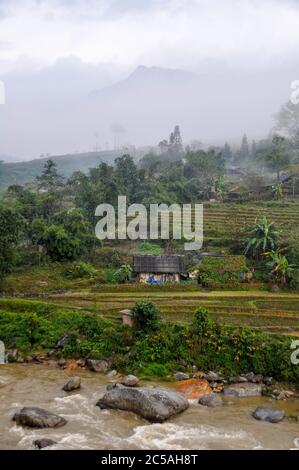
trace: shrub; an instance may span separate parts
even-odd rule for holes
[[[201,307],[196,310],[192,323],[191,328],[197,334],[201,336],[205,334],[208,330],[210,327],[211,329],[212,322],[210,318],[209,317],[208,311],[204,308]]]
[[[149,330],[155,330],[159,327],[160,317],[160,312],[156,305],[150,301],[144,300],[142,301],[136,302],[133,308],[133,316],[136,321],[139,328],[144,331]]]
[[[96,250],[96,251],[93,255],[93,259],[92,261],[99,266],[105,268],[116,268],[114,269],[120,268],[122,264],[126,264],[127,263],[127,259],[124,255],[114,248],[108,247],[101,247],[101,248]]]
[[[246,258],[242,256],[227,255],[222,257],[205,257],[197,268],[198,270],[198,279],[199,283],[206,287],[218,287],[222,285],[234,287],[237,286],[241,279],[241,274],[246,271]]]
[[[140,246],[140,251],[144,252],[142,253],[153,254],[160,254],[162,250],[162,247],[157,243],[151,242],[148,240],[143,240]]]
[[[158,377],[163,378],[167,376],[173,371],[173,367],[169,364],[149,363],[142,367],[140,371],[140,376],[145,379],[154,377]]]
[[[82,262],[75,263],[69,266],[63,273],[63,275],[67,278],[71,279],[86,278],[93,278],[97,276],[98,271],[89,263],[88,263],[81,261]]]
[[[133,270],[131,266],[127,264],[126,264],[124,265],[123,265],[113,274],[113,278],[116,283],[125,283],[130,281],[132,277]]]

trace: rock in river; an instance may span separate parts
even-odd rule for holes
[[[134,387],[138,385],[139,381],[138,377],[135,376],[130,374],[122,378],[120,381],[121,384],[126,386],[129,387]]]
[[[91,370],[95,372],[104,373],[108,371],[110,365],[108,361],[106,360],[87,359],[86,362],[86,366]]]
[[[72,378],[63,386],[63,390],[67,392],[79,389],[81,386],[81,378],[77,376],[76,376]]]
[[[46,438],[41,438],[43,439],[38,439],[34,441],[33,440],[33,445],[38,449],[42,449],[50,446],[55,445],[58,443],[50,439]]]
[[[252,414],[253,417],[258,420],[265,421],[273,423],[277,423],[283,420],[285,413],[283,410],[276,409],[263,407],[257,407],[253,413]]]
[[[219,407],[223,406],[223,402],[221,397],[216,393],[211,393],[209,394],[204,396],[199,399],[199,404],[206,406],[216,408],[214,407]]]
[[[155,388],[137,387],[139,388],[127,387],[117,384],[109,389],[102,398],[95,404],[102,409],[115,409],[133,412],[151,422],[163,422],[171,416],[188,409],[189,404],[186,398],[181,394],[173,390],[159,387]]]
[[[183,380],[178,382],[175,386],[176,390],[182,393],[189,399],[198,399],[203,396],[211,393],[212,392],[212,388],[210,387],[209,382],[205,379],[190,379],[188,380]]]
[[[218,373],[211,371],[208,372],[208,373],[204,375],[204,378],[210,382],[216,382],[221,380],[221,379]]]
[[[224,388],[224,395],[235,397],[245,397],[260,396],[262,392],[262,386],[259,384],[257,384],[246,382],[242,383],[240,383],[229,385],[225,387]]]
[[[24,407],[18,412],[13,416],[13,420],[19,425],[37,428],[49,428],[60,427],[66,424],[67,422],[64,418],[60,416],[43,409],[36,407]]]
[[[176,381],[188,380],[189,378],[189,374],[182,372],[181,373],[180,371],[175,373],[174,377]]]

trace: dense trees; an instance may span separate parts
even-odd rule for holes
[[[31,226],[30,237],[32,243],[42,247],[46,250],[47,255],[54,261],[59,261],[68,259],[72,260],[84,255],[95,245],[96,240],[93,234],[93,227],[87,223],[80,210],[63,211],[57,214],[53,219],[49,226],[43,219],[35,219]]]
[[[17,245],[20,240],[20,236],[24,222],[25,222],[18,212],[8,208],[4,208],[0,206],[0,279],[13,268],[16,260],[17,255],[18,245]]]

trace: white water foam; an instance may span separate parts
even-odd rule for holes
[[[299,450],[299,438],[295,438],[294,441],[294,446],[296,447],[294,447],[289,450]]]
[[[197,449],[224,448],[230,448],[240,449],[244,448],[251,449],[259,447],[260,444],[253,436],[242,430],[229,432],[222,429],[218,429],[212,426],[197,426],[199,427],[178,425],[171,423],[155,424],[136,427],[132,436],[126,440],[128,444],[143,449],[183,450]]]

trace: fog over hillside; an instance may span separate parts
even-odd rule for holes
[[[56,155],[104,149],[109,150],[126,145],[156,145],[161,139],[167,138],[176,123],[180,125],[185,143],[193,139],[198,139],[207,144],[222,144],[226,140],[239,142],[245,131],[251,140],[265,137],[273,125],[273,115],[289,97],[291,82],[299,78],[299,65],[297,60],[299,8],[296,1],[265,0],[261,2],[226,0],[222,2],[199,0],[178,0],[122,1],[90,0],[86,2],[57,0],[24,0],[23,2],[0,0],[0,78],[6,86],[6,104],[0,107],[0,159],[28,160],[47,154]]]
[[[57,66],[61,70],[50,69],[28,76],[21,80],[15,77],[7,81],[7,104],[1,108],[1,155],[15,155],[19,159],[29,159],[44,154],[55,154],[93,150],[97,146],[107,150],[127,144],[142,145],[155,145],[163,138],[168,137],[169,131],[179,122],[185,142],[196,138],[208,143],[222,143],[226,140],[239,140],[245,131],[252,138],[261,138],[268,133],[273,124],[273,115],[290,94],[290,83],[294,74],[291,70],[284,73],[276,74],[271,72],[252,75],[211,73],[198,74],[177,70],[154,67],[139,67],[125,79],[117,82],[112,85],[97,89],[97,81],[108,80],[109,71],[101,75],[96,67],[90,67],[88,72],[82,70],[71,61],[70,68]]]

